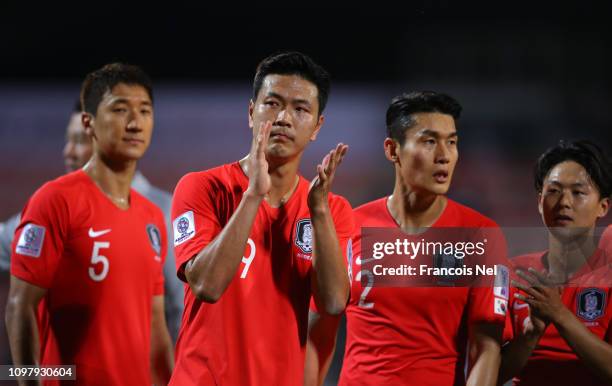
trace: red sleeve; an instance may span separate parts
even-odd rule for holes
[[[490,221],[485,228],[481,229],[480,236],[489,241],[482,262],[491,267],[495,264],[497,271],[492,281],[489,277],[482,281],[475,281],[476,285],[470,289],[468,309],[468,320],[470,324],[475,323],[489,323],[498,324],[502,326],[506,325],[506,317],[508,313],[508,307],[510,296],[510,263],[507,258],[507,247],[504,235],[499,227],[494,222]]]
[[[334,223],[338,240],[342,249],[342,251],[347,267],[351,266],[353,256],[352,245],[352,239],[354,227],[353,211],[348,201],[342,197],[336,197],[335,203],[332,207],[332,216]]]
[[[154,296],[160,295],[164,295],[164,283],[165,279],[163,273],[163,267],[165,263],[168,249],[167,250],[168,241],[167,234],[166,225],[163,214],[160,209],[158,210],[156,224],[160,232],[161,240],[161,244],[160,253],[161,263],[157,267],[155,273],[155,277]]]
[[[203,173],[191,173],[183,177],[178,183],[173,196],[171,214],[173,229],[173,243],[178,277],[185,282],[184,265],[210,243],[222,230],[216,209],[215,200],[215,190],[212,181],[212,176],[205,172]]]
[[[64,241],[68,233],[69,225],[69,206],[64,196],[56,189],[52,185],[46,184],[37,191],[30,199],[23,210],[20,224],[16,230],[12,245],[11,274],[34,285],[45,288],[50,288],[57,270],[64,248]]]
[[[332,215],[337,236],[348,271],[349,279],[349,288],[350,288],[352,277],[353,247],[353,241],[352,239],[354,226],[353,213],[352,209],[348,201],[344,198],[336,195],[332,200],[330,204]],[[310,311],[319,313],[312,296],[310,297]]]

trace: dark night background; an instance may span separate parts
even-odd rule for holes
[[[383,156],[384,114],[391,97],[407,90],[429,89],[449,93],[462,103],[465,110],[459,123],[460,159],[449,195],[507,226],[539,226],[531,169],[538,155],[561,139],[590,138],[611,153],[612,125],[612,36],[607,9],[586,2],[550,7],[523,2],[466,6],[447,1],[382,5],[294,3],[288,6],[226,4],[224,8],[168,2],[138,6],[103,2],[72,7],[8,2],[0,7],[0,221],[21,210],[27,198],[40,184],[63,173],[61,154],[66,123],[85,73],[116,60],[140,65],[152,76],[155,86],[156,129],[152,145],[140,168],[153,183],[171,192],[181,175],[238,159],[247,152],[250,135],[246,119],[251,82],[257,62],[270,53],[284,49],[297,49],[310,55],[332,73],[332,90],[321,136],[306,152],[301,170],[308,179],[313,176],[315,163],[339,140],[352,146],[335,182],[335,190],[356,206],[391,192],[394,173]],[[0,272],[0,309],[4,309],[9,275]],[[0,334],[0,363],[10,363],[4,334]],[[609,215],[600,225],[611,223]]]

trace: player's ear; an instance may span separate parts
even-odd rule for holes
[[[393,163],[399,163],[399,147],[400,147],[398,142],[391,138],[387,137],[384,141],[383,146],[384,144],[384,149],[386,158]]]
[[[253,119],[254,103],[252,99],[249,100],[248,115],[248,120],[249,126],[252,130],[254,126]]]
[[[311,135],[310,140],[312,141],[316,140],[318,134],[325,120],[324,115],[320,115],[316,126],[312,134]]]
[[[601,199],[599,204],[600,206],[599,215],[598,213],[598,218],[601,218],[606,216],[609,210],[610,203],[610,199],[607,197],[605,197]]]
[[[542,193],[543,192],[539,192],[537,196],[537,197],[538,210],[541,216],[543,213]]]
[[[82,112],[81,115],[81,119],[82,125],[86,134],[91,138],[95,137],[94,128],[95,121],[95,117],[90,113],[86,112]]]

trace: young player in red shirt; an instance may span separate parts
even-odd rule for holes
[[[499,342],[504,321],[507,292],[500,290],[497,298],[491,288],[419,288],[373,287],[366,284],[368,272],[362,271],[362,261],[367,258],[362,252],[360,227],[399,228],[405,231],[429,227],[498,228],[495,223],[481,214],[446,197],[458,157],[456,121],[462,108],[449,96],[433,92],[415,92],[394,97],[387,111],[387,137],[384,142],[385,156],[395,167],[395,185],[392,195],[363,205],[355,210],[354,261],[349,262],[353,278],[349,303],[346,310],[347,338],[340,385],[450,385],[466,383],[461,357],[465,355],[469,329],[470,341],[469,357],[471,366],[467,384],[495,385],[499,361]],[[306,367],[306,384],[320,384],[323,380],[334,345],[338,320],[313,313]]]
[[[316,138],[324,119],[322,114],[329,90],[329,75],[308,57],[298,52],[285,52],[268,57],[259,64],[255,78],[253,98],[249,105],[249,126],[254,130],[251,152],[240,161],[184,176],[176,187],[173,202],[174,243],[179,277],[187,283],[185,294],[185,310],[176,349],[176,365],[171,381],[171,385],[296,385],[302,383],[309,303],[312,293],[319,308],[331,314],[342,313],[348,297],[349,286],[343,254],[349,242],[353,225],[350,205],[344,198],[328,193],[336,170],[348,148],[340,143],[317,167],[317,175],[311,183],[298,174],[300,159],[308,143]]]
[[[612,171],[603,153],[596,145],[583,141],[568,143],[563,142],[544,153],[537,163],[535,177],[539,208],[544,223],[549,230],[548,250],[513,258],[517,273],[522,279],[512,283],[519,289],[512,303],[507,335],[515,337],[504,347],[500,378],[505,381],[514,376],[514,385],[608,385],[612,383],[612,309],[610,284],[612,280],[610,251],[598,248],[594,233],[596,221],[608,213],[612,188]]]
[[[167,384],[172,366],[172,348],[164,317],[162,263],[165,257],[166,236],[163,215],[155,205],[129,187],[138,162],[150,144],[153,125],[152,89],[149,77],[138,67],[121,64],[109,64],[89,74],[83,83],[81,98],[84,110],[83,124],[87,133],[93,140],[93,157],[83,168],[46,183],[30,198],[23,211],[21,221],[14,238],[11,266],[11,284],[6,316],[12,355],[15,365],[76,365],[76,385],[134,385]],[[48,381],[44,384],[59,384],[59,381]]]

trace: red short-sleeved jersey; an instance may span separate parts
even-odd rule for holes
[[[399,288],[362,286],[361,259],[361,227],[398,227],[387,208],[387,198],[382,198],[355,209],[354,260],[351,264],[353,277],[350,301],[346,311],[347,323],[347,338],[345,356],[339,385],[432,385],[439,386],[465,383],[465,360],[461,358],[467,349],[468,323],[489,322],[504,325],[508,291],[497,290],[499,296],[495,296],[493,288],[469,288],[465,287],[445,288]],[[473,210],[448,199],[446,208],[432,227],[493,228],[498,228],[493,221]]]
[[[573,276],[570,285],[564,288],[561,297],[563,303],[591,332],[601,339],[612,344],[612,303],[610,299],[612,291],[609,286],[610,276],[610,256],[599,248],[590,259],[587,265]],[[592,386],[605,384],[583,364],[552,323],[546,329],[520,375],[513,380],[513,384],[523,386],[548,384],[558,386],[571,385]],[[529,318],[529,305],[517,299],[512,298],[510,306],[510,317],[506,327],[512,330],[504,333],[505,338],[522,333]],[[521,269],[525,271],[530,267],[541,272],[546,266],[546,251],[513,258],[513,269]]]
[[[16,231],[12,249],[11,274],[27,282],[48,290],[39,307],[39,329],[41,348],[41,365],[76,365],[76,384],[89,385],[150,385],[150,339],[152,304],[153,296],[163,294],[162,266],[165,255],[166,236],[163,215],[159,209],[135,191],[130,191],[130,209],[122,210],[115,206],[83,171],[79,170],[45,184],[33,195],[24,208],[20,224]],[[47,384],[57,384],[51,380]]]
[[[170,384],[183,386],[194,385],[297,385],[302,383],[306,344],[309,301],[311,293],[312,249],[312,230],[307,202],[309,182],[301,177],[298,186],[288,201],[280,208],[272,208],[265,201],[261,204],[253,224],[242,262],[225,292],[215,304],[204,303],[196,299],[189,287],[185,285],[185,309],[176,349],[176,363]],[[207,246],[221,231],[237,208],[248,185],[248,179],[237,162],[205,171],[186,175],[178,184],[174,194],[172,211],[175,251],[178,274],[184,281],[184,264]],[[330,194],[329,203],[341,248],[346,252],[353,226],[351,207],[344,198]]]

